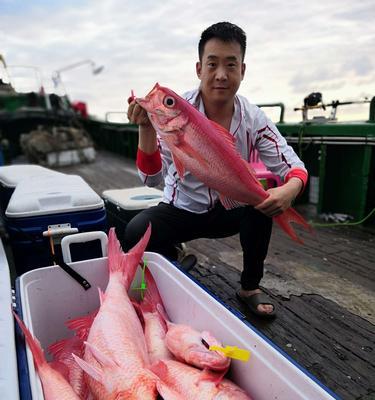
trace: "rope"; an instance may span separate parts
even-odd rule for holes
[[[375,208],[373,208],[371,212],[365,217],[362,220],[354,222],[350,222],[334,223],[315,223],[311,221],[309,221],[310,224],[315,227],[325,227],[344,226],[342,225],[349,226],[353,226],[362,224],[364,222],[370,218],[375,212]]]

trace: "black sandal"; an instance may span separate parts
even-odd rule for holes
[[[257,293],[252,295],[248,297],[244,297],[240,295],[240,292],[236,292],[237,298],[244,304],[245,304],[252,313],[260,317],[270,319],[275,318],[276,314],[276,309],[269,296],[264,293]],[[273,311],[269,313],[260,311],[257,308],[259,304],[269,305],[273,305]]]

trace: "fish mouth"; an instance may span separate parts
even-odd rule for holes
[[[137,97],[136,102],[148,112],[152,112],[155,110],[156,106],[155,102],[152,100],[155,98],[154,93],[160,88],[160,84],[156,83],[149,93],[144,97],[142,98],[138,98]]]

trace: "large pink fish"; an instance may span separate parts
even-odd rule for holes
[[[71,386],[63,376],[51,366],[47,362],[43,353],[43,351],[39,343],[32,335],[20,318],[14,313],[14,316],[25,336],[28,345],[33,355],[35,366],[41,381],[45,400],[80,400],[80,397],[75,392]]]
[[[157,379],[153,373],[147,369],[149,362],[145,339],[140,321],[128,296],[128,291],[149,239],[151,231],[150,226],[144,236],[137,245],[126,254],[122,253],[120,246],[112,228],[109,233],[108,251],[109,279],[105,294],[101,294],[101,305],[97,315],[91,327],[87,340],[84,360],[74,356],[75,360],[88,375],[88,384],[95,399],[105,400],[136,399],[155,399],[157,395],[156,383]]]
[[[163,312],[165,313],[161,298],[158,291],[156,284],[150,272],[147,268],[145,271],[146,290],[144,298],[140,304],[135,306],[141,315],[144,323],[144,332],[151,365],[160,360],[172,359],[174,358],[168,349],[165,342],[165,338],[167,331],[167,323],[158,310],[158,306],[163,307]]]
[[[147,288],[144,299],[141,306],[145,321],[145,333],[151,360],[152,363],[161,360],[176,359],[202,369],[209,369],[225,373],[228,369],[230,365],[230,359],[219,352],[209,350],[208,347],[212,345],[223,346],[212,334],[207,331],[200,332],[187,325],[171,323],[164,308],[163,302],[155,281],[150,271],[146,268],[145,275],[145,279],[147,284]]]
[[[208,371],[203,371],[177,361],[171,360],[160,361],[152,368],[155,372],[170,389],[178,393],[186,400],[195,400],[199,399],[210,400],[252,400],[243,390],[228,379],[222,379],[222,375],[213,373]]]
[[[210,120],[185,100],[169,89],[156,84],[145,98],[137,98],[136,100],[149,114],[152,124],[157,128],[172,154],[173,160],[180,178],[183,179],[185,171],[189,171],[204,184],[218,192],[221,202],[225,208],[232,208],[241,204],[256,206],[269,196],[257,179],[251,167],[240,155],[235,147],[235,141],[232,135],[225,129],[216,123]],[[310,225],[294,210],[290,208],[280,215],[273,218],[295,241],[302,242],[289,223],[296,222],[311,231]]]

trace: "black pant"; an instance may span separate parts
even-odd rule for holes
[[[136,244],[144,233],[150,221],[152,225],[152,234],[147,250],[159,253],[172,260],[177,258],[176,244],[200,238],[218,238],[227,237],[239,233],[241,246],[243,251],[243,270],[241,276],[241,285],[244,290],[252,290],[258,288],[263,275],[264,261],[267,254],[272,228],[272,218],[267,217],[260,212],[249,206],[227,210],[219,203],[209,212],[202,214],[198,214],[186,211],[165,203],[160,203],[159,205],[145,210],[136,215],[128,224],[125,231],[124,250],[127,251]]]

